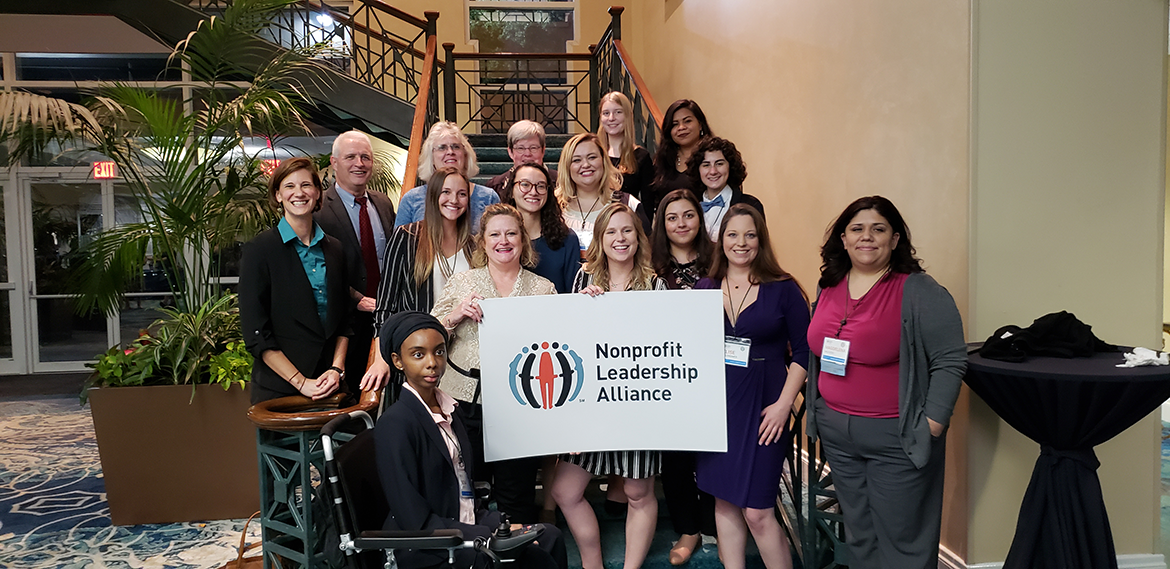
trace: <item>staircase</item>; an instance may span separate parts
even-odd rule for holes
[[[506,134],[467,134],[468,139],[475,151],[479,167],[479,174],[471,181],[476,184],[487,185],[488,180],[497,175],[507,171],[512,167],[513,163],[507,152]],[[546,135],[545,166],[551,171],[556,172],[562,149],[572,135],[550,134]]]

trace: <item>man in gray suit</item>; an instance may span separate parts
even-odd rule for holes
[[[372,314],[376,305],[376,295],[383,268],[382,263],[387,241],[394,227],[395,213],[393,205],[388,196],[376,191],[367,191],[366,186],[373,172],[373,152],[369,137],[364,133],[354,130],[340,135],[334,140],[330,162],[335,174],[335,184],[325,192],[322,207],[313,217],[325,233],[339,240],[345,249],[351,267],[356,267],[351,278],[351,295],[356,302],[358,311],[354,319],[354,335],[350,341],[344,380],[355,395],[360,389],[380,389],[383,385],[361,385],[374,335]]]

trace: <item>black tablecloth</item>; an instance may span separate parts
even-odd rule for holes
[[[974,353],[970,356],[966,383],[1007,423],[1042,446],[1022,503],[1015,534],[1004,569],[1058,568],[1117,569],[1116,555],[1097,473],[1098,461],[1092,448],[1107,441],[1158,408],[1170,395],[1170,366],[1117,368],[1125,360],[1120,352],[1108,352],[1088,358],[1061,359],[1037,356],[1019,364],[985,359]]]

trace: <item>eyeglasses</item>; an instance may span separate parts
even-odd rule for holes
[[[461,144],[456,143],[454,144],[445,144],[435,147],[435,151],[444,154],[450,151],[456,153],[460,152],[464,149]]]
[[[522,153],[527,153],[532,154],[541,153],[545,150],[543,146],[529,146],[525,147],[521,146],[514,146],[513,149],[514,151]]]
[[[538,194],[546,194],[548,189],[548,185],[544,183],[540,183],[534,184],[528,181],[522,180],[515,183],[522,193],[528,193],[534,191]]]

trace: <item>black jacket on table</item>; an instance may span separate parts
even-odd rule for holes
[[[326,235],[320,242],[324,254],[326,267],[327,308],[326,321],[321,323],[313,291],[293,242],[283,243],[278,228],[271,228],[244,245],[238,288],[241,326],[246,347],[255,359],[252,372],[252,403],[299,393],[296,388],[262,362],[262,353],[266,350],[280,350],[306,378],[316,378],[332,365],[336,337],[352,335],[351,322],[353,303],[349,294],[350,285],[346,257],[338,240]]]
[[[376,463],[390,511],[382,529],[389,530],[411,530],[460,529],[466,540],[489,536],[498,523],[498,513],[477,510],[477,525],[464,524],[458,521],[460,513],[460,490],[452,459],[442,433],[424,404],[413,394],[403,389],[402,395],[378,420],[375,433]],[[408,550],[396,552],[398,563],[404,569],[433,566],[447,561],[446,551],[422,551]],[[461,448],[470,451],[471,443],[457,414],[452,413],[451,424]],[[456,566],[467,567],[475,554],[471,549],[456,550]],[[468,480],[474,480],[471,460],[464,460]]]

